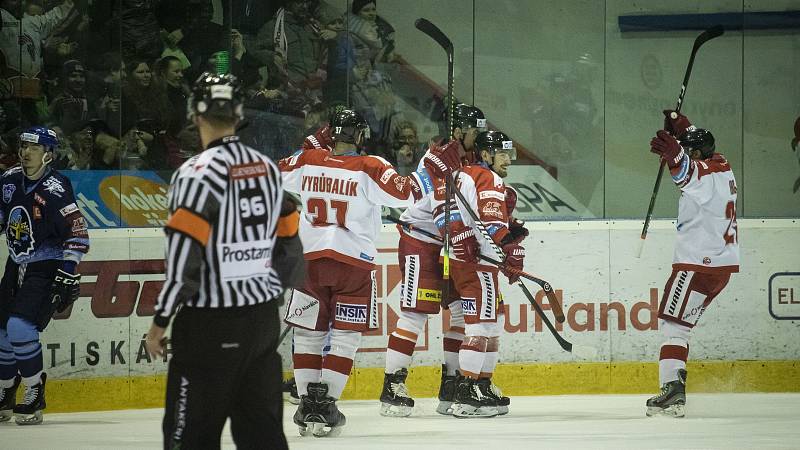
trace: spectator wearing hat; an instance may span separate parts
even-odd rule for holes
[[[85,91],[86,79],[86,71],[82,62],[75,60],[69,60],[63,64],[60,77],[60,83],[62,91],[49,106],[49,112],[51,121],[62,128],[66,134],[70,134],[77,130],[78,125],[87,119],[91,115],[90,107],[95,103],[87,99]]]

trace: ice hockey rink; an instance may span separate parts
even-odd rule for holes
[[[286,404],[284,427],[292,449],[462,449],[466,448],[545,449],[800,449],[800,394],[689,394],[687,401],[687,416],[682,419],[644,417],[644,395],[614,395],[513,397],[510,415],[489,419],[457,419],[436,414],[436,399],[418,399],[414,414],[407,419],[379,417],[377,401],[341,401],[340,408],[347,416],[348,422],[341,435],[335,438],[300,437],[290,418],[295,406]],[[161,449],[160,421],[162,409],[147,409],[85,413],[49,414],[41,426],[20,427],[12,423],[0,424],[0,446],[4,449]],[[235,449],[227,426],[222,436],[222,448]]]

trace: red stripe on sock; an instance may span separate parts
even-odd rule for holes
[[[443,340],[443,350],[446,352],[458,353],[463,341],[455,339],[445,338]]]
[[[388,348],[403,354],[410,356],[412,356],[414,351],[415,346],[415,342],[400,338],[393,335],[390,335],[388,344]]]
[[[325,356],[322,367],[325,369],[331,370],[349,376],[353,364],[353,360],[348,358],[330,354]]]
[[[688,357],[688,348],[680,346],[670,345],[665,345],[661,347],[660,354],[660,360],[669,359],[673,359],[677,360],[686,361]]]
[[[313,369],[320,370],[322,367],[322,356],[313,354],[293,354],[293,363],[295,369]]]

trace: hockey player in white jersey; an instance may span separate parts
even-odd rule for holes
[[[299,194],[304,212],[301,216],[299,232],[307,263],[306,280],[303,288],[294,290],[287,308],[286,322],[295,327],[293,360],[295,378],[301,402],[294,417],[302,435],[337,435],[347,420],[335,405],[346,384],[361,337],[361,333],[378,327],[378,314],[375,260],[377,252],[374,242],[381,225],[381,206],[407,207],[423,197],[431,188],[430,176],[445,177],[459,166],[459,144],[455,142],[433,148],[423,158],[428,170],[401,177],[385,159],[374,156],[358,156],[358,150],[368,136],[369,130],[367,123],[358,113],[346,109],[335,112],[330,124],[334,145],[333,150],[307,149],[281,161],[279,165],[283,173],[284,189]],[[323,345],[330,330],[330,351],[323,356]]]
[[[399,219],[412,229],[399,227],[398,259],[402,275],[400,294],[400,311],[396,328],[391,331],[387,347],[384,382],[380,398],[381,403],[380,414],[385,416],[404,417],[411,414],[414,403],[405,384],[417,340],[430,314],[437,314],[446,307],[450,312],[449,328],[443,331],[443,348],[445,359],[442,370],[437,411],[441,414],[449,414],[455,390],[459,351],[464,335],[464,323],[460,300],[453,286],[445,290],[440,256],[442,247],[441,239],[435,239],[429,236],[440,236],[439,229],[434,222],[433,212],[434,194],[441,205],[444,199],[444,179],[433,179],[434,188],[431,193],[404,211]],[[454,138],[461,143],[465,151],[465,163],[474,162],[474,145],[477,134],[486,128],[486,120],[482,111],[474,106],[461,103],[454,108]],[[442,298],[444,290],[449,292],[449,298]],[[421,163],[419,169],[425,169]]]
[[[660,393],[647,400],[647,416],[662,414],[675,417],[683,417],[685,404],[686,366],[691,331],[714,298],[726,287],[732,273],[739,271],[739,252],[736,216],[737,185],[731,167],[724,156],[715,152],[715,139],[709,131],[692,126],[685,116],[675,113],[676,119],[671,119],[672,111],[666,111],[665,128],[674,134],[660,129],[651,142],[651,151],[659,155],[669,167],[674,183],[681,191],[677,224],[677,240],[675,245],[672,272],[666,284],[659,309],[659,325],[664,341],[660,348],[659,367]]]

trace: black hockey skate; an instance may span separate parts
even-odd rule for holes
[[[477,383],[483,395],[495,401],[497,405],[498,415],[504,415],[509,413],[510,398],[502,395],[502,392],[498,386],[493,383],[491,379],[484,378],[478,380]]]
[[[18,374],[13,381],[13,386],[6,388],[0,388],[0,422],[5,422],[10,420],[13,415],[13,411],[16,404],[16,392],[21,380],[20,376]]]
[[[296,405],[300,404],[300,399],[297,390],[296,382],[294,376],[288,380],[284,381],[282,389],[283,393],[283,398],[292,404]]]
[[[45,396],[45,390],[46,374],[42,372],[40,382],[32,386],[26,386],[25,394],[22,403],[16,405],[13,410],[15,416],[15,420],[18,425],[34,425],[39,424],[43,421],[42,412],[46,407]]]
[[[484,395],[478,381],[470,378],[462,378],[458,383],[452,408],[452,415],[458,418],[493,417],[498,415],[497,400]]]
[[[306,425],[306,436],[309,432],[316,437],[336,437],[341,433],[341,429],[346,423],[346,417],[338,409],[336,405],[336,399],[327,395],[328,393],[328,386],[323,383],[310,383],[308,386],[308,402],[309,409],[304,416],[303,421]]]
[[[439,402],[436,410],[438,414],[447,415],[452,415],[452,406],[459,377],[458,371],[456,371],[456,375],[450,376],[446,375],[446,366],[442,364],[442,373],[440,387],[438,396]]]
[[[380,398],[381,404],[380,415],[390,417],[406,417],[411,415],[414,405],[414,401],[409,395],[407,387],[405,383],[408,373],[407,368],[402,368],[391,374],[385,374],[383,389]]]
[[[684,417],[686,400],[685,391],[685,387],[687,376],[687,371],[683,369],[678,369],[678,380],[672,381],[664,384],[661,388],[661,392],[657,395],[648,399],[646,403],[647,409],[646,416],[663,415],[679,418]]]

